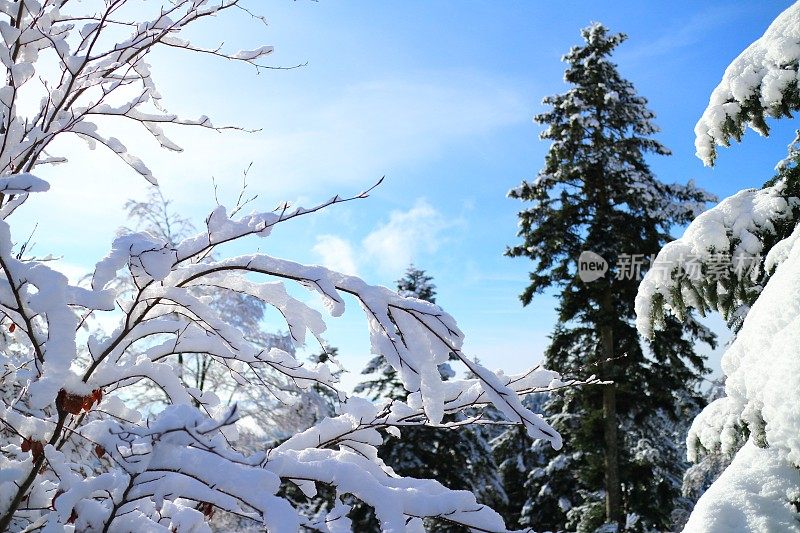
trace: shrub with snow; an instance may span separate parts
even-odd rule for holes
[[[237,8],[237,1],[180,0],[136,7],[155,13],[150,19],[130,21],[131,1],[109,0],[87,14],[92,6],[59,0],[0,1],[0,57],[7,70],[7,85],[0,89],[0,307],[6,331],[0,364],[0,531],[209,531],[208,520],[217,508],[280,533],[306,527],[321,531],[349,531],[347,494],[373,506],[384,531],[419,531],[424,517],[434,517],[481,531],[506,531],[501,517],[465,491],[452,491],[435,481],[398,477],[375,453],[384,432],[402,436],[402,427],[441,423],[445,415],[491,404],[530,435],[560,447],[560,437],[543,419],[523,406],[518,395],[563,386],[556,373],[540,369],[513,376],[487,370],[462,352],[463,336],[452,317],[437,306],[326,269],[258,253],[240,256],[214,255],[219,245],[252,237],[266,238],[277,227],[327,206],[366,197],[369,191],[347,198],[336,197],[311,208],[288,208],[231,217],[223,205],[211,211],[202,230],[175,242],[148,231],[124,234],[114,241],[108,254],[98,261],[89,288],[73,285],[49,263],[26,258],[13,246],[14,210],[48,190],[48,183],[30,174],[38,165],[64,161],[45,152],[52,140],[63,133],[74,133],[91,144],[104,144],[150,182],[156,182],[148,168],[117,139],[100,133],[94,121],[97,116],[141,123],[166,149],[179,150],[161,129],[164,123],[214,128],[207,116],[189,121],[163,111],[146,59],[152,49],[165,46],[204,52],[253,65],[271,51],[270,47],[230,54],[217,49],[205,50],[178,37],[193,22]],[[261,344],[238,329],[223,308],[200,296],[204,290],[242,293],[278,310],[296,346],[324,334],[323,315],[293,296],[285,284],[295,284],[319,296],[333,317],[343,314],[347,297],[365,313],[373,353],[385,357],[409,392],[406,399],[377,404],[339,392],[334,373],[327,364],[303,365],[290,351]],[[201,354],[233,379],[253,383],[266,372],[303,389],[322,386],[338,394],[343,403],[339,413],[269,449],[251,452],[237,444],[238,407],[222,403],[213,392],[188,385],[178,361],[181,354]],[[311,520],[279,493],[282,483],[292,483],[309,496],[321,485],[332,487],[339,499],[331,511]],[[167,405],[136,408],[126,401],[126,390],[146,380],[163,390]],[[87,336],[78,332],[89,316],[104,315],[117,320],[116,329]],[[455,356],[474,377],[443,381],[438,366]],[[28,116],[16,107],[27,90],[41,93],[40,106]],[[134,288],[128,291],[113,280],[126,269]],[[289,402],[292,397],[266,380],[264,389]],[[40,68],[39,57],[55,58],[56,68]]]

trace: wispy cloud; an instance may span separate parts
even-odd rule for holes
[[[409,211],[393,211],[388,221],[370,232],[363,241],[363,247],[366,252],[384,272],[400,272],[421,253],[434,254],[442,244],[444,230],[458,223],[447,219],[437,210],[423,199],[419,199]]]
[[[403,77],[366,81],[320,93],[318,88],[275,94],[275,103],[265,102],[263,116],[273,118],[263,131],[253,135],[213,136],[196,132],[187,132],[183,145],[191,152],[215,155],[201,158],[181,157],[187,164],[178,170],[179,178],[188,186],[196,187],[197,177],[214,173],[219,179],[226,172],[238,177],[239,169],[253,160],[253,189],[269,195],[294,194],[300,186],[306,191],[327,191],[338,186],[365,186],[381,176],[437,155],[453,144],[476,135],[484,135],[511,124],[527,122],[529,113],[525,96],[511,83],[479,72],[405,73]]]
[[[648,40],[640,40],[635,44],[631,44],[621,49],[617,55],[617,59],[621,61],[638,61],[650,59],[702,42],[708,35],[712,29],[728,24],[750,12],[756,5],[726,5],[722,6],[709,7],[697,13],[687,21],[682,21],[680,26],[667,27],[661,35]]]
[[[247,125],[264,126],[260,133],[217,132],[188,128],[171,128],[168,132],[185,151],[177,154],[163,150],[146,134],[127,124],[103,124],[104,131],[123,140],[154,171],[164,191],[182,213],[202,221],[214,203],[213,176],[219,186],[222,201],[237,193],[243,170],[252,162],[248,191],[260,194],[259,207],[270,207],[282,200],[360,190],[381,176],[414,165],[471,136],[485,135],[514,123],[527,122],[528,116],[525,99],[512,83],[478,72],[429,72],[404,73],[403,77],[359,82],[343,87],[299,87],[285,83],[266,96],[243,93],[241,106],[248,111]],[[42,244],[49,250],[64,254],[69,246],[104,243],[103,248],[92,253],[102,255],[116,228],[126,222],[121,206],[126,199],[144,196],[146,182],[102,147],[91,153],[73,139],[58,140],[56,155],[69,154],[72,162],[68,165],[38,171],[53,184],[52,190],[16,216],[30,227],[38,220],[42,234],[60,236]],[[404,252],[387,255],[381,262],[387,266],[407,260],[410,254]],[[386,238],[407,239],[398,229],[393,237],[385,229]],[[382,247],[375,238],[369,242],[373,251]],[[68,216],[79,205],[81,217]],[[423,239],[425,250],[433,245]],[[78,263],[79,257],[68,257]]]
[[[319,235],[317,239],[312,251],[321,257],[322,263],[325,267],[345,274],[354,275],[358,275],[358,270],[356,263],[353,247],[349,242],[342,238],[334,235]]]
[[[394,275],[403,271],[410,263],[423,255],[431,255],[437,252],[446,241],[446,230],[464,223],[459,219],[449,219],[424,199],[419,198],[410,209],[392,211],[386,221],[378,225],[363,238],[359,244],[354,244],[339,235],[323,235],[318,238],[313,250],[327,267],[347,273],[356,273],[366,268],[377,269],[381,274]]]

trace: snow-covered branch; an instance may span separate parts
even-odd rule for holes
[[[29,524],[75,524],[77,529],[94,530],[173,528],[178,531],[205,530],[205,518],[216,509],[265,523],[269,531],[294,531],[301,525],[325,531],[346,523],[340,501],[328,519],[312,523],[277,492],[283,482],[292,482],[307,494],[315,493],[315,484],[331,485],[339,496],[349,495],[371,505],[386,532],[419,529],[422,517],[436,517],[480,531],[506,531],[501,518],[467,492],[450,490],[435,481],[400,478],[378,458],[376,446],[382,442],[381,431],[400,435],[403,427],[425,424],[453,427],[482,420],[477,410],[455,422],[442,422],[444,415],[494,404],[510,423],[523,424],[530,436],[561,446],[560,436],[540,416],[521,405],[520,395],[568,386],[556,373],[538,368],[512,377],[488,370],[462,353],[463,335],[453,318],[436,305],[369,284],[356,277],[263,254],[219,258],[211,253],[220,244],[252,236],[267,237],[277,225],[337,203],[366,197],[367,191],[347,198],[335,197],[317,206],[229,217],[224,207],[215,208],[201,231],[174,244],[149,232],[123,234],[114,241],[111,252],[96,265],[90,288],[75,287],[47,264],[13,258],[9,224],[0,235],[0,266],[6,279],[0,286],[0,310],[15,322],[13,347],[3,358],[4,405],[0,416],[8,444],[0,460],[3,471],[12,473],[0,480],[2,529],[20,529]],[[201,390],[186,383],[177,357],[201,353],[209,363],[227,368],[236,381],[263,387],[281,401],[291,401],[296,392],[322,386],[343,400],[347,395],[337,388],[336,372],[326,363],[301,363],[290,350],[264,347],[232,323],[226,312],[203,294],[212,289],[249,297],[277,309],[296,346],[304,345],[308,336],[321,342],[326,328],[323,314],[293,296],[285,284],[295,284],[318,296],[333,317],[344,313],[348,296],[361,307],[368,325],[372,350],[395,368],[409,394],[407,400],[376,404],[353,396],[342,405],[340,412],[270,449],[249,453],[237,446],[238,406],[224,404],[213,390]],[[146,380],[165,393],[165,409],[131,407],[126,391]],[[110,333],[96,332],[85,339],[76,330],[87,312],[117,317],[118,327]],[[437,367],[456,354],[473,378],[445,381]],[[9,177],[8,188],[17,191],[46,190],[46,185],[31,175]],[[121,269],[128,271],[134,290],[114,282]],[[92,459],[76,462],[74,452]]]
[[[746,128],[749,127],[764,135],[769,133],[766,117],[789,117],[800,108],[800,93],[798,89],[798,63],[800,59],[800,26],[797,22],[800,11],[800,4],[795,3],[774,20],[762,37],[751,44],[727,67],[721,81],[711,94],[708,106],[695,127],[695,144],[698,157],[707,165],[713,165],[717,154],[717,146],[729,146],[731,139],[740,140]]]
[[[351,526],[347,514],[356,499],[372,507],[384,531],[420,531],[429,517],[479,531],[507,531],[501,517],[466,491],[451,490],[436,481],[400,477],[377,456],[384,434],[401,435],[403,428],[428,424],[454,430],[468,423],[483,423],[482,408],[496,407],[507,419],[491,423],[520,424],[530,436],[560,447],[561,438],[540,415],[523,406],[520,395],[578,385],[540,367],[512,377],[488,370],[463,352],[464,336],[451,316],[436,305],[369,284],[359,278],[265,254],[220,255],[221,245],[256,237],[267,238],[275,227],[334,205],[368,197],[372,188],[348,197],[336,196],[311,208],[280,206],[274,210],[241,215],[244,197],[231,212],[221,205],[210,213],[201,231],[185,234],[190,225],[154,208],[135,206],[151,226],[121,234],[95,268],[89,287],[73,284],[49,262],[25,258],[12,247],[13,212],[50,186],[31,174],[38,166],[66,161],[47,151],[62,133],[75,134],[92,148],[101,144],[153,184],[157,181],[145,163],[105,129],[123,121],[140,126],[165,150],[181,150],[168,135],[170,125],[225,130],[204,116],[186,118],[166,111],[147,60],[159,46],[270,69],[260,62],[273,51],[269,46],[236,52],[186,41],[187,28],[228,11],[259,19],[234,0],[180,0],[135,6],[127,0],[81,3],[59,0],[0,0],[0,61],[7,70],[6,83],[0,90],[0,342],[0,531],[58,531],[71,526],[77,531],[210,531],[209,520],[216,510],[263,525],[268,531],[344,531]],[[321,299],[329,315],[340,316],[352,303],[362,308],[374,353],[396,369],[407,397],[377,404],[348,395],[337,386],[341,369],[333,358],[310,363],[299,360],[295,351],[311,340],[324,347],[325,316],[296,295],[298,286]],[[255,447],[246,438],[254,423],[281,419],[280,407],[315,396],[337,405],[280,443],[263,440]],[[308,496],[323,488],[335,496],[330,510],[311,518],[283,491],[290,484]],[[438,367],[450,359],[460,360],[471,377],[457,380],[444,379]],[[285,336],[263,333],[266,308],[275,310]],[[109,329],[85,329],[94,319],[117,325]],[[29,110],[30,96],[40,102]]]
[[[762,188],[741,191],[695,219],[680,239],[664,247],[640,287],[636,305],[639,331],[649,336],[666,309],[681,317],[686,306],[701,310],[717,309],[732,320],[737,334],[720,361],[725,378],[725,396],[712,401],[694,420],[687,441],[690,459],[698,460],[698,452],[737,454],[699,500],[684,530],[705,533],[752,530],[775,531],[798,531],[800,483],[800,408],[796,399],[800,386],[800,296],[800,242],[798,178],[798,139],[790,145],[789,158],[778,165],[778,174]],[[729,66],[696,128],[697,155],[708,165],[714,164],[716,145],[728,145],[731,138],[740,139],[746,126],[768,135],[766,116],[787,117],[800,108],[797,77],[800,54],[800,3],[793,4],[772,23],[763,36],[748,47]],[[688,280],[689,256],[695,259],[696,280]],[[756,270],[737,272],[734,264],[749,261]],[[725,261],[712,261],[719,253],[725,254]]]
[[[97,12],[83,13],[91,7],[62,1],[18,0],[4,3],[0,9],[5,20],[0,20],[0,29],[5,46],[0,48],[0,59],[7,71],[8,84],[0,89],[0,176],[30,171],[40,164],[63,162],[64,157],[43,157],[52,140],[63,133],[73,133],[93,147],[98,143],[108,148],[128,165],[152,183],[157,181],[143,161],[129,151],[123,142],[100,131],[96,118],[126,119],[139,124],[164,148],[179,152],[181,148],[167,136],[162,126],[166,124],[194,126],[218,130],[232,128],[215,126],[208,117],[184,118],[167,112],[161,104],[161,96],[152,77],[147,57],[157,47],[179,48],[191,53],[204,53],[261,68],[273,68],[258,62],[273,51],[270,46],[235,52],[199,46],[181,38],[181,32],[199,21],[235,8],[244,13],[237,0],[206,1],[186,0],[141,7],[152,12],[146,20],[123,20],[131,4],[126,0],[112,0],[100,4]],[[23,112],[17,105],[26,94],[40,96],[40,104],[35,112]],[[38,59],[45,50],[54,50],[58,59],[57,69],[47,66]]]
[[[774,266],[774,261],[764,262],[765,242],[773,242],[783,236],[779,230],[783,226],[792,225],[797,218],[800,199],[792,194],[786,182],[782,180],[776,184],[759,190],[753,189],[744,190],[724,200],[695,219],[685,231],[683,236],[663,247],[640,284],[636,300],[637,326],[641,334],[651,338],[654,326],[660,326],[668,312],[683,320],[687,319],[687,308],[694,308],[703,315],[712,310],[720,312],[731,325],[738,328],[761,290],[763,284]]]

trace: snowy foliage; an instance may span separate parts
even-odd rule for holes
[[[671,251],[667,246],[658,257],[665,260],[685,250],[700,254],[723,251],[742,256],[767,254],[759,264],[761,271],[749,282],[753,293],[728,295],[742,305],[741,320],[737,335],[721,359],[725,377],[725,396],[710,403],[694,421],[686,443],[693,461],[711,454],[736,454],[732,462],[699,500],[685,529],[692,532],[798,531],[800,492],[800,414],[797,399],[800,388],[800,227],[797,217],[797,140],[791,146],[789,162],[779,165],[778,174],[764,189],[740,192],[696,219]],[[797,108],[797,66],[800,55],[800,4],[795,4],[778,17],[765,34],[738,57],[726,72],[698,126],[698,155],[711,164],[715,154],[712,140],[725,145],[731,135],[738,137],[745,122],[766,134],[762,113],[781,115]],[[637,299],[638,325],[641,332],[649,335],[664,306],[680,316],[680,300],[702,309],[709,295],[681,283],[681,270],[671,270],[673,276],[645,279]]]
[[[707,165],[714,165],[717,145],[729,146],[731,138],[740,140],[747,125],[765,136],[769,131],[765,118],[787,116],[800,108],[800,92],[798,88],[798,63],[800,59],[800,4],[796,3],[788,8],[769,26],[764,35],[749,46],[727,68],[720,83],[712,92],[708,106],[695,127],[697,156]]]
[[[471,493],[448,490],[437,482],[396,477],[378,458],[375,446],[381,442],[380,429],[439,422],[444,414],[492,402],[512,421],[524,424],[529,434],[560,446],[559,437],[541,418],[522,406],[517,394],[560,385],[557,373],[541,370],[513,377],[491,372],[466,357],[460,349],[463,338],[452,318],[432,303],[401,297],[385,288],[369,286],[357,278],[260,254],[207,260],[216,245],[252,235],[267,237],[275,226],[314,210],[300,209],[250,214],[232,220],[220,206],[208,217],[206,229],[173,245],[148,233],[121,235],[95,270],[91,290],[72,286],[65,277],[39,261],[21,261],[13,256],[8,222],[1,222],[0,263],[4,276],[0,305],[13,325],[16,349],[3,355],[3,383],[14,384],[15,394],[5,395],[2,417],[7,444],[3,448],[0,490],[4,528],[75,523],[78,529],[102,528],[102,524],[141,530],[202,528],[212,507],[264,522],[270,532],[295,530],[305,519],[276,493],[282,480],[293,480],[305,492],[313,493],[315,482],[334,486],[339,494],[351,494],[374,507],[384,530],[405,531],[407,519],[440,515],[453,522],[502,532],[505,528],[498,514],[476,503]],[[408,400],[381,407],[360,398],[350,398],[336,415],[266,451],[249,454],[236,450],[237,406],[223,406],[214,393],[187,386],[169,360],[178,353],[202,353],[244,380],[263,366],[305,389],[316,384],[336,389],[331,369],[323,364],[306,366],[282,349],[265,350],[247,339],[214,308],[193,294],[194,288],[210,286],[245,292],[282,312],[295,343],[302,344],[308,335],[320,338],[325,328],[321,314],[289,295],[281,280],[295,282],[320,296],[335,316],[344,312],[344,293],[359,302],[369,322],[373,350],[394,364],[410,393]],[[146,379],[163,389],[169,405],[155,414],[125,406],[125,389]],[[105,335],[91,335],[83,346],[76,331],[86,313],[112,313],[116,304],[123,310],[117,329]],[[437,366],[453,352],[477,377],[442,382]],[[136,289],[128,296],[109,285],[120,268],[127,268]],[[253,281],[251,275],[269,276],[279,281]]]
[[[654,325],[661,327],[665,313],[669,312],[682,320],[686,319],[688,308],[694,308],[703,315],[712,310],[719,311],[731,325],[739,325],[762,289],[760,284],[770,269],[765,269],[762,260],[765,242],[777,233],[776,227],[785,221],[794,222],[800,203],[800,199],[787,192],[787,183],[781,181],[775,185],[759,189],[743,190],[698,216],[689,226],[682,237],[668,244],[662,248],[640,285],[636,302],[637,326],[643,334],[650,336]]]
[[[800,371],[797,348],[800,339],[798,325],[800,318],[800,303],[797,296],[800,292],[800,247],[794,245],[785,261],[778,266],[774,274],[753,306],[736,338],[723,357],[722,366],[726,376],[726,395],[709,405],[693,426],[690,438],[694,436],[707,448],[721,446],[724,451],[729,451],[741,424],[748,426],[754,440],[784,450],[789,460],[800,466],[800,428],[794,421],[800,419],[797,403],[789,400],[800,388]]]
[[[716,447],[716,439],[721,433],[721,427],[713,427],[716,423],[715,411],[718,407],[710,407],[711,403],[725,396],[724,384],[720,381],[714,381],[708,396],[709,401],[703,417],[695,417],[690,430],[690,436],[686,439],[689,444],[686,450],[688,460],[693,463],[685,472],[683,478],[682,490],[683,496],[695,503],[711,485],[730,464],[735,454],[743,445],[747,435],[740,423],[730,426],[738,430],[733,434],[726,435],[727,441]],[[716,405],[723,408],[721,419],[724,425],[726,417],[724,403]],[[705,448],[702,443],[704,439],[700,433],[705,431],[709,432]],[[708,424],[707,428],[702,428],[702,424]]]
[[[135,155],[118,139],[101,131],[101,127],[119,119],[139,124],[164,148],[175,151],[182,150],[163,131],[164,124],[188,125],[220,130],[207,117],[185,118],[167,112],[161,104],[161,97],[152,78],[147,56],[156,48],[167,47],[208,54],[265,68],[257,61],[272,52],[272,47],[229,53],[217,48],[204,48],[182,38],[181,31],[201,20],[239,7],[237,1],[182,0],[144,7],[132,13],[133,3],[126,0],[113,0],[86,5],[79,5],[63,0],[17,0],[0,2],[0,59],[7,72],[7,84],[0,89],[0,173],[5,176],[31,171],[38,165],[65,162],[65,157],[47,154],[48,146],[61,133],[71,133],[84,140],[93,149],[98,143],[108,148],[137,172],[154,184],[156,179],[143,161]],[[24,102],[39,102],[32,108]]]
[[[237,256],[217,256],[218,246],[253,237],[267,238],[276,226],[334,204],[365,197],[368,191],[349,198],[336,197],[311,208],[284,206],[245,215],[218,205],[209,215],[202,230],[175,241],[155,231],[132,231],[116,237],[108,254],[97,263],[89,287],[75,286],[50,263],[26,258],[13,247],[12,214],[35,193],[46,193],[49,184],[30,174],[37,165],[65,161],[46,152],[53,139],[65,132],[107,147],[151,183],[156,182],[148,168],[117,139],[100,132],[99,126],[121,119],[142,125],[166,150],[180,150],[161,128],[166,123],[216,129],[207,117],[185,119],[166,112],[145,59],[157,47],[171,47],[255,65],[272,47],[233,53],[199,47],[179,37],[188,26],[227,11],[247,13],[235,0],[182,0],[138,6],[124,0],[98,1],[96,13],[84,2],[18,0],[0,2],[0,58],[7,70],[7,83],[0,91],[0,308],[7,332],[0,360],[0,530],[209,532],[208,519],[219,509],[273,532],[296,531],[300,526],[329,532],[349,529],[349,502],[353,497],[373,507],[384,531],[419,531],[426,516],[485,531],[506,531],[501,517],[465,491],[452,491],[436,481],[399,477],[379,459],[376,448],[385,433],[416,425],[460,426],[475,421],[468,415],[454,423],[444,417],[489,404],[530,435],[560,448],[561,438],[542,418],[522,405],[519,395],[564,386],[556,372],[537,369],[514,376],[488,370],[462,352],[463,335],[452,317],[433,303],[405,297],[352,276],[259,253]],[[277,310],[295,348],[322,337],[326,327],[322,314],[294,295],[304,289],[319,298],[331,316],[344,314],[346,299],[360,307],[366,318],[372,350],[396,370],[408,397],[382,406],[337,390],[336,370],[325,363],[303,364],[287,349],[261,342],[212,295],[237,293],[250,302]],[[344,401],[339,412],[273,446],[255,451],[239,432],[246,405],[230,404],[186,376],[180,357],[201,359],[222,376],[290,404],[302,390],[327,390]],[[338,500],[330,511],[309,519],[280,489],[288,483],[309,496],[328,486]],[[131,400],[131,391],[146,381],[162,391],[162,401],[141,407]],[[443,381],[438,366],[455,356],[472,377]],[[81,326],[99,315],[118,326],[86,335]],[[38,92],[40,104],[29,114],[17,104]],[[130,19],[148,10],[151,18]],[[131,283],[118,282],[123,271]]]

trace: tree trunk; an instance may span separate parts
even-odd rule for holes
[[[618,458],[618,424],[616,410],[616,384],[612,383],[603,386],[603,405],[605,456],[606,522],[619,524],[620,530],[624,524],[623,520],[621,491]],[[603,373],[606,379],[613,379],[617,377],[617,373],[613,371],[614,362],[607,359],[613,358],[613,330],[610,324],[606,323],[601,326],[601,342],[605,361],[602,366],[607,370]],[[613,313],[613,297],[610,287],[603,295],[602,307],[604,321],[610,321]]]
[[[617,425],[616,408],[616,390],[614,384],[604,385],[603,398],[604,432],[605,448],[605,476],[606,498],[606,518],[608,523],[616,523],[622,525],[622,508],[618,461]]]

